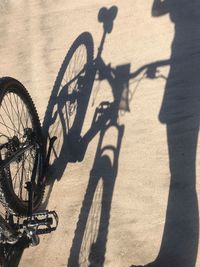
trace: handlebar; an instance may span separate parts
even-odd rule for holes
[[[154,62],[149,64],[146,64],[134,72],[130,74],[129,79],[133,79],[139,75],[142,71],[146,70],[146,74],[147,78],[153,79],[156,78],[157,68],[160,67],[166,66],[171,64],[171,60],[169,59],[165,60],[163,60]]]

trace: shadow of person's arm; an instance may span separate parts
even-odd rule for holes
[[[156,17],[164,15],[168,13],[169,13],[169,9],[168,0],[154,0],[152,7],[152,9],[151,13],[153,17]]]
[[[141,73],[145,70],[146,76],[148,78],[152,79],[157,78],[156,74],[157,72],[157,68],[162,67],[164,67],[171,64],[171,60],[170,59],[167,59],[163,60],[157,61],[150,63],[146,64],[142,66],[135,71],[131,73],[130,72],[129,79],[133,79],[135,78]]]

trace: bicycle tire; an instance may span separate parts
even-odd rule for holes
[[[55,157],[57,162],[62,154],[65,154],[65,158],[67,159],[66,154],[66,148],[67,138],[70,132],[76,133],[77,137],[80,134],[84,118],[86,112],[88,99],[90,94],[91,86],[91,66],[93,63],[93,52],[94,48],[92,36],[89,32],[84,32],[78,36],[71,46],[62,64],[55,81],[54,85],[48,104],[44,119],[43,126],[46,138],[49,136],[58,136],[54,146]],[[69,100],[72,95],[76,89],[77,95],[73,100]],[[82,74],[78,75],[83,69],[85,70]],[[73,106],[69,101],[74,101]],[[69,84],[71,80],[73,84]],[[74,77],[78,79],[73,80]],[[82,58],[83,62],[80,62]],[[49,165],[53,165],[53,161],[52,163]]]
[[[20,215],[27,215],[29,202],[28,195],[28,191],[26,188],[26,182],[34,181],[33,211],[37,209],[42,200],[44,192],[44,171],[45,153],[43,144],[41,126],[37,112],[33,102],[26,88],[18,81],[10,77],[5,77],[0,79],[0,144],[12,140],[16,140],[16,147],[13,145],[4,149],[5,151],[0,150],[1,159],[6,159],[11,154],[15,154],[24,140],[25,138],[25,132],[29,130],[33,134],[36,141],[32,147],[24,152],[21,156],[15,158],[10,164],[0,171],[0,199],[5,208],[9,210],[10,213]],[[35,168],[34,176],[32,177],[33,170]]]

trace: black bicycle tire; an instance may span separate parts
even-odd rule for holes
[[[93,41],[92,35],[88,32],[83,32],[78,36],[72,44],[68,52],[65,57],[57,75],[49,101],[47,107],[44,118],[43,125],[44,135],[47,141],[49,134],[49,130],[51,126],[54,122],[53,115],[53,109],[56,104],[57,99],[59,95],[59,90],[64,76],[68,65],[69,65],[70,61],[78,48],[82,45],[84,45],[87,53],[87,63],[86,61],[87,68],[85,76],[85,79],[89,81],[91,67],[93,63],[94,46]],[[62,125],[63,137],[63,141],[66,136],[67,136],[66,129],[63,128],[66,127]],[[77,123],[77,119],[80,114],[76,114],[73,124]],[[62,152],[62,148],[61,146],[60,152],[57,158],[59,161],[59,157]],[[89,85],[88,88],[90,87]],[[83,92],[86,93],[88,92]]]
[[[13,78],[9,77],[4,77],[0,79],[0,107],[2,102],[5,95],[10,92],[15,93],[23,102],[26,106],[27,109],[31,115],[31,120],[33,124],[34,132],[36,136],[39,147],[40,159],[38,169],[39,167],[38,181],[36,185],[37,189],[37,193],[33,200],[33,212],[37,209],[42,201],[44,193],[45,186],[43,177],[44,175],[45,153],[42,137],[42,131],[39,119],[39,117],[32,99],[29,94],[25,87],[17,80]],[[11,180],[5,170],[1,172],[0,179],[0,185],[1,201],[5,208],[8,209],[10,213],[19,215],[24,216],[22,215],[27,215],[28,209],[28,200],[25,201],[19,198],[14,192],[13,185],[11,187]],[[36,177],[33,178],[36,179]]]

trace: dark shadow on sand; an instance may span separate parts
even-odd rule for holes
[[[170,64],[170,71],[167,80],[166,86],[159,116],[161,123],[165,123],[167,127],[167,136],[171,177],[165,223],[163,235],[160,249],[156,260],[144,266],[155,267],[195,267],[197,257],[199,237],[199,217],[198,204],[196,190],[196,156],[199,127],[200,109],[200,2],[196,0],[191,1],[165,0],[166,1],[155,0],[152,9],[152,15],[157,17],[169,13],[171,21],[175,24],[175,33],[172,45]]]

